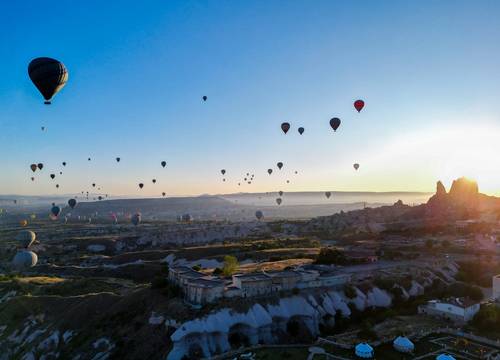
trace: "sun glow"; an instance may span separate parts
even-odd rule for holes
[[[463,176],[477,181],[481,192],[498,195],[500,191],[500,168],[498,164],[500,153],[500,127],[496,125],[483,125],[479,126],[463,125],[458,125],[454,127],[435,127],[389,142],[377,153],[369,156],[364,161],[378,167],[383,168],[387,175],[395,177],[395,181],[408,181],[408,185],[414,182],[417,187],[425,180],[427,183],[430,179],[441,180],[448,189],[453,179]]]

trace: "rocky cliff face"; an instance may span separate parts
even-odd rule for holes
[[[441,181],[437,181],[436,194],[431,197],[427,203],[426,208],[426,215],[431,217],[464,218],[474,217],[477,213],[480,200],[480,195],[478,189],[478,184],[473,180],[462,177],[453,181],[449,194],[447,193],[445,188]]]

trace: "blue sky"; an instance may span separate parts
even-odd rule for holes
[[[89,190],[94,181],[108,194],[157,196],[164,190],[168,195],[288,190],[432,190],[438,178],[448,182],[461,175],[477,178],[483,191],[500,194],[500,171],[491,169],[498,153],[500,80],[500,2],[489,1],[109,1],[11,2],[0,5],[0,60],[3,71],[0,86],[0,147],[3,154],[0,193],[31,194],[72,193]],[[69,69],[69,82],[47,107],[27,76],[28,61],[37,56],[55,57]],[[47,166],[31,183],[29,165],[41,161]],[[333,134],[327,122],[335,116],[342,119],[341,128]],[[366,100],[366,107],[359,115],[351,105],[358,97]],[[256,174],[253,185],[237,186],[247,172]],[[278,128],[283,120],[293,124],[286,137]],[[219,172],[224,167],[228,171],[224,183]],[[282,172],[275,168],[278,161],[286,163]],[[351,168],[354,161],[362,165],[357,173]],[[300,125],[307,129],[302,137],[296,133]],[[138,191],[138,182],[146,183],[144,190]],[[265,171],[272,166],[275,170],[271,177]],[[164,170],[160,165],[162,159],[169,163]],[[118,165],[114,160],[117,155],[123,159]],[[56,173],[56,180],[50,180],[49,173]]]

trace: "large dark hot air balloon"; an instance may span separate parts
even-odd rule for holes
[[[68,200],[68,204],[73,210],[75,206],[76,206],[77,202],[76,200],[72,198],[73,199]]]
[[[152,179],[152,183],[155,184],[156,183],[156,179]]]
[[[37,165],[35,164],[31,164],[30,167],[33,172],[35,172],[37,169]]]
[[[37,166],[39,170],[42,170],[44,166],[42,163],[38,163]]]
[[[289,130],[290,128],[290,124],[287,122],[283,122],[281,125],[281,127],[282,131],[286,134]]]
[[[55,174],[50,174],[50,178],[53,179],[55,178]]]
[[[341,123],[340,119],[338,118],[332,118],[330,121],[330,125],[334,131],[336,131],[340,125]]]
[[[164,168],[166,165],[166,161],[162,161],[161,164],[162,167]]]
[[[50,104],[53,96],[64,87],[68,79],[68,72],[64,64],[54,59],[46,57],[39,57],[41,58],[36,58],[31,61],[28,67],[28,73],[30,78],[45,99],[45,104]]]
[[[66,162],[62,162],[62,165],[65,166],[66,166]]]
[[[202,98],[204,102],[205,101],[207,100],[207,96],[203,96]]]
[[[277,165],[277,167],[281,170],[283,166],[283,163],[282,162],[278,162]]]
[[[222,175],[225,175],[226,171],[225,169],[222,169],[221,172]]]
[[[61,210],[59,206],[56,206],[54,203],[51,209],[51,214],[55,217],[57,218],[60,213]]]
[[[144,186],[144,184],[142,183],[140,183],[138,184],[140,189],[142,189]]]
[[[300,127],[299,126],[298,131],[301,136],[304,132],[305,131],[304,127]]]
[[[120,162],[121,158],[120,157],[116,157],[116,161],[119,162]]]
[[[354,102],[354,106],[355,108],[358,112],[359,113],[363,108],[365,104],[363,100],[357,100]]]

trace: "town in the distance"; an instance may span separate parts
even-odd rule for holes
[[[283,205],[273,204],[278,194],[270,193],[148,199],[119,199],[82,202],[73,207],[66,199],[24,196],[15,199],[1,196],[0,257],[0,359],[159,359],[176,360],[199,359],[353,359],[362,358],[391,359],[500,359],[500,198],[481,194],[475,181],[460,177],[446,187],[439,181],[435,193],[282,193]],[[56,219],[47,219],[47,201],[61,208]],[[133,217],[140,207],[140,217]]]

